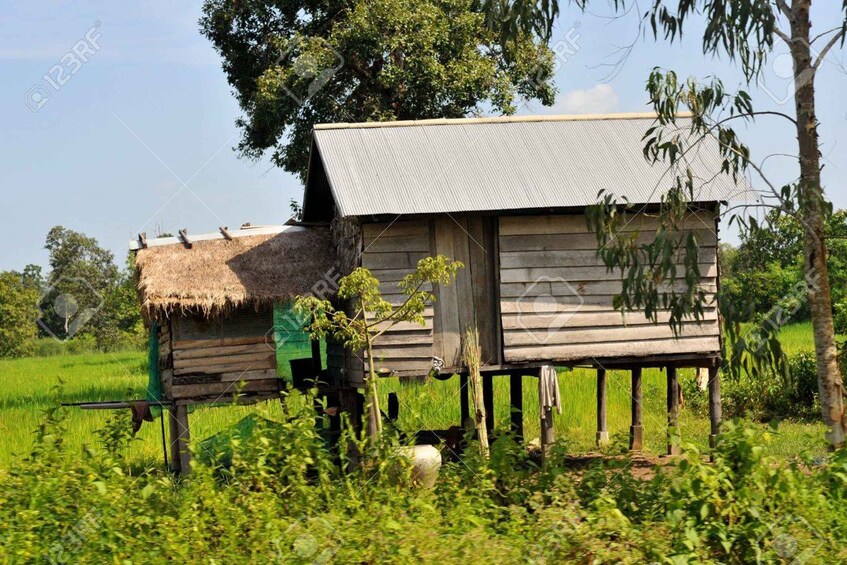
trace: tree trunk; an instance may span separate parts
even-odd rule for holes
[[[810,46],[810,0],[794,0],[792,7],[790,48],[794,64],[795,96],[800,173],[799,207],[804,233],[804,268],[814,336],[818,383],[824,423],[828,426],[827,439],[834,449],[844,445],[847,426],[845,421],[843,381],[839,369],[833,324],[824,229],[823,193],[820,174],[820,158],[815,107],[815,77]]]
[[[371,342],[369,338],[367,341],[368,365],[368,375],[366,378],[366,409],[368,420],[367,432],[368,430],[369,441],[372,441],[382,433],[382,426],[377,387],[376,380],[378,378],[374,369],[374,360]]]

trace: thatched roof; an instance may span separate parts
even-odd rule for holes
[[[152,245],[137,251],[136,261],[139,277],[138,285],[143,313],[150,319],[157,319],[175,312],[184,313],[193,312],[213,317],[243,306],[263,306],[309,293],[315,284],[332,274],[334,266],[334,253],[328,227],[285,227],[278,233],[194,241],[191,249],[180,243]]]

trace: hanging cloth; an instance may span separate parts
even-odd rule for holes
[[[541,418],[544,420],[548,409],[556,408],[560,415],[562,412],[562,406],[558,380],[558,375],[554,366],[546,365],[541,368],[539,379],[539,404],[541,411]]]

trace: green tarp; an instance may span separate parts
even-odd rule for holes
[[[294,312],[292,303],[285,302],[275,304],[273,315],[274,333],[277,361],[277,374],[289,383],[293,381],[289,362],[293,359],[311,358],[311,341],[309,335],[304,329],[308,323],[307,318]],[[326,354],[326,344],[322,339],[321,344],[321,354],[324,361]]]

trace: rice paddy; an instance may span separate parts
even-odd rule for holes
[[[92,353],[0,361],[0,467],[9,468],[16,458],[29,452],[34,431],[42,420],[46,409],[58,402],[102,401],[144,397],[147,384],[146,353],[132,351],[117,353]],[[400,401],[400,416],[396,425],[403,430],[443,429],[460,424],[459,380],[455,377],[448,380],[410,384],[387,378],[379,383],[384,407],[388,392],[396,392]],[[596,378],[593,370],[577,369],[559,373],[563,412],[555,417],[555,438],[576,454],[594,450]],[[658,370],[646,370],[643,375],[643,407],[645,452],[662,454],[666,446],[665,373]],[[191,414],[192,438],[204,439],[231,425],[250,413],[259,412],[271,419],[282,418],[279,402],[268,402],[253,406],[198,407]],[[629,372],[611,370],[608,375],[608,421],[610,433],[616,446],[624,445],[630,419]],[[780,422],[771,448],[776,455],[792,456],[809,449],[822,450],[823,427],[814,423]],[[96,441],[96,430],[105,424],[109,411],[88,411],[66,407],[67,415],[65,442],[74,449]],[[154,463],[162,461],[161,425],[158,420],[144,424],[128,455],[140,462]],[[705,413],[691,408],[695,399],[688,398],[681,412],[679,429],[683,440],[703,447],[707,445],[709,424]],[[536,379],[526,376],[523,381],[525,438],[529,441],[539,436],[539,424]],[[494,377],[496,430],[507,430],[509,425],[509,378]],[[786,327],[783,333],[785,347],[789,353],[811,348],[811,329],[808,323]],[[694,370],[681,370],[680,381],[694,380]]]

